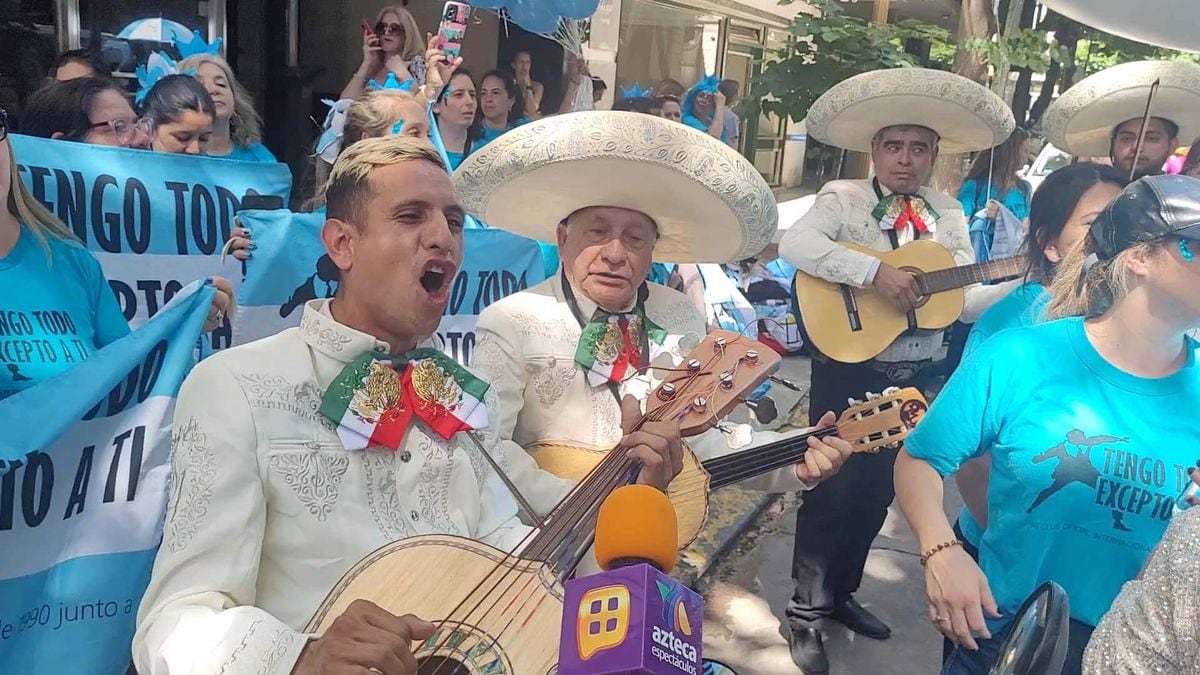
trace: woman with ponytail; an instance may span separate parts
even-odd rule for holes
[[[1054,269],[1045,323],[1006,330],[991,337],[963,362],[904,445],[895,468],[897,498],[919,541],[925,566],[929,621],[958,644],[941,671],[948,675],[986,673],[996,660],[1010,619],[1026,597],[1045,581],[1055,581],[1069,593],[1071,618],[1066,675],[1081,673],[1083,647],[1124,583],[1135,577],[1164,532],[1178,497],[1190,482],[1187,472],[1200,455],[1200,432],[1193,420],[1200,403],[1200,368],[1196,363],[1198,344],[1186,335],[1200,324],[1200,180],[1181,176],[1154,176],[1132,183],[1098,215],[1085,236]],[[977,564],[964,550],[942,509],[943,481],[968,460],[988,450],[993,458],[986,521]]]

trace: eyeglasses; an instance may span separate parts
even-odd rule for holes
[[[9,120],[7,111],[0,107],[0,142],[7,138],[9,131]]]
[[[148,118],[133,119],[129,118],[117,118],[112,120],[90,124],[88,130],[108,127],[120,143],[126,143],[130,141],[136,130],[140,129],[148,135],[153,135],[153,122]]]
[[[381,21],[375,25],[374,29],[377,35],[384,35],[405,36],[405,29],[403,25],[399,23],[386,23]]]

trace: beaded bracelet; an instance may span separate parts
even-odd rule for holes
[[[963,541],[955,539],[937,545],[927,552],[920,556],[920,564],[924,567],[929,559],[934,555],[946,549],[956,546],[963,546]]]

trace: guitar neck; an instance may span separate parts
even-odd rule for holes
[[[975,284],[1020,276],[1028,263],[1026,256],[1016,256],[986,262],[927,272],[920,276],[919,281],[923,295],[928,295]]]
[[[710,488],[714,490],[794,464],[801,460],[808,449],[807,439],[811,437],[821,438],[838,434],[837,426],[819,430],[791,437],[746,450],[703,461],[703,467],[710,477]]]

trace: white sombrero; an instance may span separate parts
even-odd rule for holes
[[[941,151],[949,153],[971,152],[994,147],[1005,141],[1015,128],[1015,121],[1011,111],[1001,98],[982,85],[950,72],[921,68],[894,68],[868,72],[844,80],[823,93],[808,110],[807,127],[809,135],[824,143],[856,151],[869,152],[872,138],[882,128],[898,125],[917,125],[932,129],[939,135]]]
[[[657,223],[660,235],[653,257],[662,262],[727,262],[751,257],[761,251],[775,234],[778,215],[772,191],[752,164],[720,141],[679,123],[640,113],[605,111],[588,111],[550,117],[515,128],[466,158],[453,177],[458,195],[467,211],[492,227],[554,244],[557,224],[573,213],[588,206],[615,206],[643,212]]]
[[[1117,65],[1090,76],[1068,89],[1047,109],[1042,122],[1044,136],[1055,146],[1073,155],[1085,157],[1109,155],[1112,130],[1130,119],[1139,119],[1144,115],[1152,83],[1158,79],[1160,85],[1150,109],[1151,116],[1170,120],[1179,126],[1178,142],[1190,144],[1200,132],[1200,64],[1178,61],[1141,61]]]

